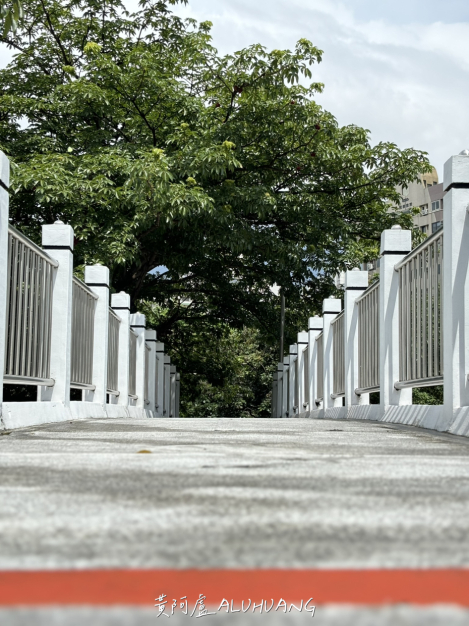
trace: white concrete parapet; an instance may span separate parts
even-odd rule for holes
[[[176,366],[172,365],[170,367],[170,417],[176,417]]]
[[[295,397],[296,393],[297,377],[297,370],[298,348],[297,344],[293,344],[289,346],[289,361],[290,365],[289,370],[289,382],[288,386],[289,392],[288,402],[287,417],[292,417],[298,413],[298,408]]]
[[[119,328],[118,372],[118,384],[119,388],[118,405],[128,407],[129,405],[129,353],[130,331],[130,295],[122,291],[111,295],[111,307],[116,314],[122,319]]]
[[[54,381],[54,385],[50,387],[40,387],[40,401],[49,401],[61,403],[65,407],[70,407],[71,359],[72,301],[72,293],[74,233],[72,227],[58,221],[52,225],[42,225],[42,246],[54,260],[58,262],[58,266],[55,271],[52,298],[51,344],[50,361],[50,376]]]
[[[333,298],[328,298],[323,301],[323,351],[324,356],[323,367],[324,374],[323,393],[323,405],[325,409],[342,405],[342,398],[332,398],[333,390],[333,334],[331,326],[331,322],[341,311],[341,300]]]
[[[148,397],[147,399],[149,403],[148,408],[152,415],[156,416],[156,397],[157,375],[157,358],[156,354],[157,334],[155,330],[146,330],[145,335],[145,341],[150,349],[149,351],[148,368]]]
[[[309,367],[309,378],[310,382],[309,393],[309,411],[313,411],[323,407],[316,405],[316,400],[318,396],[317,365],[318,355],[318,343],[316,340],[317,336],[323,331],[323,318],[318,316],[308,318],[308,345]]]
[[[141,409],[145,408],[145,341],[146,319],[144,314],[138,313],[130,314],[130,328],[136,333],[137,337],[136,364],[136,396],[137,394],[136,406]]]
[[[469,155],[462,153],[449,159],[444,166],[444,183],[443,187],[446,192],[443,209],[444,225],[443,236],[444,240],[443,285],[443,354],[445,423],[449,426],[452,422],[456,413],[469,405],[469,255]],[[466,418],[469,424],[469,411],[465,408]]]
[[[397,390],[394,385],[399,379],[399,327],[400,323],[399,310],[399,274],[395,270],[395,265],[405,257],[411,250],[411,231],[402,230],[400,226],[396,226],[391,229],[383,231],[381,238],[381,245],[380,252],[381,256],[380,271],[379,302],[380,390],[380,402],[383,414],[387,412],[388,407],[394,405],[407,405],[412,404],[412,389],[405,389]]]
[[[277,363],[277,390],[276,409],[275,418],[283,418],[283,387],[284,367],[284,363]]]
[[[95,307],[94,326],[93,357],[93,369],[92,380],[95,390],[84,390],[83,395],[86,401],[99,403],[104,406],[106,404],[107,390],[108,352],[109,310],[109,269],[103,265],[85,266],[85,282],[90,289],[98,296]]]
[[[296,382],[297,388],[298,406],[297,413],[301,413],[308,409],[306,402],[306,397],[307,395],[305,387],[305,368],[307,372],[308,364],[308,333],[304,331],[298,333],[297,337],[298,357],[298,364],[297,371],[298,379]]]
[[[175,413],[175,417],[179,418],[180,414],[180,374],[176,372],[176,400]]]
[[[345,275],[344,296],[344,303],[345,361],[345,406],[349,407],[353,405],[364,404],[369,404],[369,394],[356,395],[355,390],[358,386],[359,363],[358,362],[358,308],[356,305],[356,299],[365,291],[368,286],[368,271],[348,270]]]
[[[289,380],[290,360],[290,356],[285,356],[283,360],[282,400],[282,412],[281,417],[284,418],[289,417]]]
[[[164,382],[163,405],[163,417],[170,417],[171,409],[171,375],[170,371],[171,365],[171,360],[169,356],[165,354],[164,357]]]
[[[160,342],[156,342],[155,345],[156,367],[156,376],[155,413],[157,417],[163,417],[164,393],[164,366],[165,368],[164,359],[164,343]]]
[[[10,168],[9,161],[5,154],[0,151],[0,268],[7,268],[8,264],[8,235],[9,213],[9,178]],[[0,272],[0,380],[2,384],[0,386],[0,406],[3,399],[3,376],[5,368],[6,328],[7,298],[7,271],[4,270]]]

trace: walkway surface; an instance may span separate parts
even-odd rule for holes
[[[230,568],[234,569],[299,568],[319,569],[456,568],[469,566],[469,439],[387,424],[319,420],[157,419],[153,420],[89,420],[27,428],[0,435],[0,570],[34,570],[160,568]],[[469,613],[459,607],[417,608],[400,607],[382,608],[363,612],[357,608],[325,607],[315,615],[315,623],[334,624],[430,624],[469,623]],[[25,609],[18,610],[0,609],[1,624],[39,623],[76,624],[89,621],[85,609]],[[113,609],[100,615],[98,624],[154,623],[154,610]],[[311,618],[303,614],[261,616],[260,623]],[[244,624],[257,617],[243,615]]]

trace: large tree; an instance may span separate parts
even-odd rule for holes
[[[375,255],[380,230],[396,222],[409,227],[412,218],[389,210],[390,203],[399,199],[394,186],[408,183],[429,167],[425,154],[412,149],[400,150],[393,143],[370,144],[368,131],[353,125],[342,127],[313,100],[323,86],[313,81],[313,68],[323,53],[303,38],[293,50],[272,50],[256,45],[222,58],[211,45],[210,24],[182,20],[168,10],[175,1],[141,0],[138,12],[130,14],[120,0],[26,0],[25,17],[16,31],[3,39],[16,53],[12,62],[0,72],[0,147],[13,161],[11,215],[13,223],[33,238],[38,238],[41,224],[61,219],[76,229],[76,266],[98,262],[110,266],[114,288],[130,292],[134,300],[146,301],[145,307],[162,338],[170,338],[178,324],[206,324],[257,325],[267,338],[277,332],[278,299],[270,289],[273,284],[282,285],[288,298],[291,328],[318,308],[320,300],[331,292],[334,274]]]

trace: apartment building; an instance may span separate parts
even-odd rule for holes
[[[410,212],[418,206],[419,212],[413,218],[414,225],[420,229],[426,236],[430,235],[443,225],[443,204],[444,200],[443,183],[439,183],[437,171],[433,167],[432,172],[420,176],[420,182],[412,182],[406,187],[396,187],[402,197],[398,208],[404,212]],[[374,275],[379,272],[379,259],[370,263],[362,265],[362,269],[368,269],[370,276]]]
[[[399,207],[402,211],[409,212],[417,206],[420,212],[414,216],[414,223],[423,233],[427,235],[431,234],[441,226],[443,222],[443,183],[438,183],[438,175],[434,167],[432,173],[421,175],[420,182],[411,182],[407,188],[397,188],[401,195],[401,200]]]

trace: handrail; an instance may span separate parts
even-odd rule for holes
[[[321,331],[315,338],[315,340],[316,342],[320,340],[321,337],[322,339],[323,335],[323,331]]]
[[[51,387],[55,385],[55,380],[51,378],[47,378],[27,377],[19,376],[4,374],[3,377],[4,383],[13,384],[33,385],[38,386],[46,386]]]
[[[109,308],[109,314],[115,318],[118,322],[119,323],[121,323],[122,319],[119,315],[116,314],[114,310],[110,307]]]
[[[444,383],[444,376],[436,376],[434,377],[430,377],[419,379],[410,380],[402,381],[397,381],[394,385],[394,389],[398,390],[415,387],[425,387],[441,385]]]
[[[399,262],[394,266],[394,270],[398,271],[409,261],[413,258],[419,253],[428,245],[429,245],[441,235],[443,230],[443,226],[439,228],[422,242],[415,248],[410,252]]]
[[[368,387],[362,388],[356,388],[354,391],[356,395],[360,395],[380,391],[380,387],[379,385],[377,386]]]
[[[83,383],[77,382],[71,382],[69,387],[76,389],[81,389],[95,391],[96,387],[94,384]]]
[[[88,293],[93,299],[97,300],[99,299],[98,295],[93,292],[83,281],[76,276],[74,274],[73,279],[73,281],[80,287]]]
[[[336,317],[331,321],[331,326],[335,324],[337,321],[343,317],[345,313],[345,309],[344,309],[339,313],[338,313]]]
[[[8,228],[10,233],[15,237],[19,239],[26,245],[32,249],[37,254],[47,262],[55,268],[59,268],[59,263],[53,259],[41,248],[22,233],[10,224],[9,223]]]
[[[361,295],[357,298],[356,299],[354,303],[357,304],[367,296],[372,291],[379,286],[379,278],[377,278],[377,279],[373,281]]]

